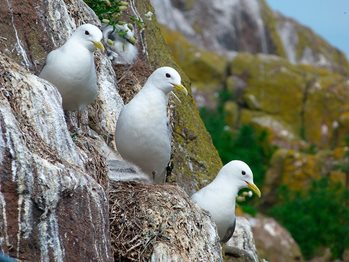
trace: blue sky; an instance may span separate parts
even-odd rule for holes
[[[325,39],[330,43],[346,53],[346,54],[349,59],[349,0],[267,0],[267,1],[272,9],[276,10],[285,15],[291,17],[310,28]]]

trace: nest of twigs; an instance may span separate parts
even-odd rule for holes
[[[166,250],[166,254],[172,257],[178,257],[186,261],[190,260],[194,257],[198,258],[207,252],[207,232],[203,223],[210,221],[197,208],[189,199],[185,192],[177,186],[171,185],[146,185],[133,182],[123,183],[118,183],[114,182],[111,186],[109,191],[110,211],[110,227],[112,243],[112,247],[115,261],[149,261],[155,248],[160,245]]]
[[[147,79],[151,74],[153,70],[150,67],[146,62],[139,58],[133,65],[112,65],[115,71],[117,76],[118,90],[119,95],[121,96],[125,104],[127,104],[140,90],[145,83]]]

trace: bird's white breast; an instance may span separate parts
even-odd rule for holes
[[[131,102],[124,107],[119,117],[116,129],[116,138],[117,148],[123,158],[139,166],[142,170],[150,175],[154,171],[158,174],[163,172],[170,158],[171,148],[170,141],[170,137],[167,125],[167,97],[160,91],[150,92],[150,90],[143,90],[133,98]]]
[[[54,84],[61,94],[63,101],[63,106],[65,109],[72,110],[78,109],[80,104],[87,104],[93,101],[97,94],[97,84],[93,53],[78,43],[68,42],[65,45],[58,49],[51,52],[48,57],[46,64],[41,73],[40,76]]]
[[[230,226],[234,223],[235,215],[235,200],[231,198],[222,191],[216,188],[211,188],[209,185],[192,195],[192,200],[198,204],[202,208],[210,213],[211,217],[216,224],[218,233],[221,240]]]

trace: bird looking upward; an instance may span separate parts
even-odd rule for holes
[[[104,47],[101,42],[102,38],[102,33],[100,29],[91,24],[84,24],[77,28],[75,32],[71,36],[64,45],[50,52],[47,57],[46,62],[39,76],[55,85],[62,97],[62,101],[63,109],[71,111],[79,110],[80,106],[90,104],[96,97],[98,92],[96,72],[93,53],[97,49],[104,51]]]
[[[249,166],[242,161],[234,160],[225,165],[219,172],[215,179],[208,185],[192,195],[192,200],[198,204],[203,209],[209,212],[213,220],[216,224],[220,240],[223,244],[230,239],[234,232],[236,223],[235,208],[235,200],[240,189],[249,188],[260,197],[261,193],[257,186],[253,183],[253,174]]]

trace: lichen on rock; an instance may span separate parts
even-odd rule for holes
[[[35,261],[113,261],[111,240],[118,241],[118,235],[110,236],[107,194],[111,180],[118,180],[120,175],[125,181],[125,173],[119,171],[126,165],[125,171],[131,166],[123,161],[115,150],[114,139],[115,123],[123,103],[116,73],[105,54],[96,54],[96,66],[98,78],[99,94],[95,102],[82,111],[82,118],[76,113],[69,113],[67,119],[61,107],[61,97],[54,86],[33,74],[40,71],[48,52],[62,44],[78,25],[89,22],[99,25],[96,15],[81,0],[57,1],[26,1],[9,7],[10,0],[2,4],[11,11],[0,17],[0,31],[7,40],[6,44],[0,39],[0,182],[0,250],[17,259]],[[182,103],[171,102],[171,118],[174,131],[173,145],[174,149],[171,180],[175,180],[189,192],[206,183],[215,174],[221,163],[195,107],[193,100],[189,97],[181,97]],[[174,206],[166,204],[162,211],[166,213],[176,232],[174,236],[182,246],[167,245],[166,241],[154,246],[152,259],[178,254],[185,257],[211,257],[219,262],[221,257],[214,227],[208,216],[192,204],[183,191],[177,188],[154,186],[157,195],[166,195],[168,190],[173,193],[166,197],[183,205],[183,212],[178,213]],[[137,83],[143,83],[151,70],[161,65],[168,65],[176,67],[165,46],[156,23],[149,22],[144,32],[148,55],[143,54],[142,62],[147,70],[128,68]],[[138,7],[143,16],[152,6],[145,0]],[[82,133],[70,133],[81,119]],[[188,250],[193,236],[197,239],[195,247],[199,250]],[[130,99],[137,87],[133,91],[122,93]],[[14,50],[7,48],[20,44],[22,49]],[[185,83],[189,88],[189,81],[181,71]],[[187,227],[179,223],[187,219]],[[23,13],[30,14],[26,22]],[[116,168],[113,177],[111,167]],[[141,212],[149,207],[141,206]]]

